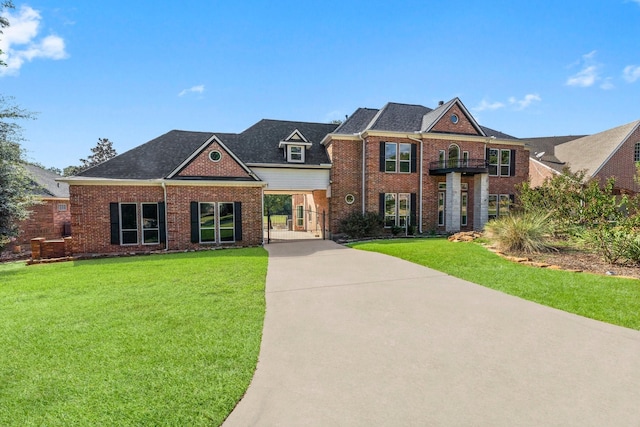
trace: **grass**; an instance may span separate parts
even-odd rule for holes
[[[260,344],[265,309],[264,290],[268,254],[261,247],[127,258],[117,258],[33,266],[16,263],[0,265],[0,426],[133,425],[220,425],[243,395],[254,373]]]
[[[452,243],[444,239],[407,239],[357,243],[351,244],[353,248],[383,253],[435,269],[459,278],[532,301],[579,315],[630,328],[640,330],[640,281],[636,280],[554,270],[550,270],[521,265],[501,258],[475,243]]]

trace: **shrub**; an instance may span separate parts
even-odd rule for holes
[[[343,233],[353,238],[373,237],[382,234],[382,221],[377,213],[373,212],[367,212],[364,214],[357,212],[353,212],[341,221],[339,227],[339,232]]]
[[[580,243],[597,253],[605,260],[610,263],[629,262],[637,264],[640,263],[640,234],[637,230],[624,227],[596,227],[598,228],[585,229],[580,237]]]
[[[497,245],[500,250],[511,252],[518,252],[533,253],[552,250],[553,248],[549,242],[549,238],[553,230],[552,224],[549,220],[549,215],[536,212],[529,212],[527,213],[515,214],[502,217],[488,222],[485,226],[486,237]]]

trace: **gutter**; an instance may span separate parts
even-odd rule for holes
[[[420,143],[420,160],[419,183],[419,200],[418,213],[419,217],[418,224],[418,230],[419,234],[422,234],[423,224],[423,217],[422,219],[423,213],[423,175],[423,140],[411,137],[412,136],[407,135],[409,139]]]

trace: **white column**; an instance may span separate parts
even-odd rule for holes
[[[445,228],[446,232],[456,232],[460,231],[461,198],[461,174],[459,173],[452,172],[447,174],[446,179],[445,215]]]
[[[488,207],[489,185],[489,177],[487,173],[482,174],[476,174],[474,177],[474,230],[482,230],[484,226],[488,221]]]

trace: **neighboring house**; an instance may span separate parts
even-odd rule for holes
[[[536,138],[522,139],[530,148],[530,177],[531,185],[535,187],[541,185],[545,179],[562,172],[564,168],[568,167],[574,172],[585,171],[587,179],[597,179],[603,181],[612,177],[616,179],[614,190],[618,193],[636,193],[640,190],[640,186],[635,182],[636,170],[636,163],[640,161],[640,119],[627,124],[592,135]]]
[[[514,197],[514,186],[527,179],[529,153],[521,141],[478,124],[459,99],[455,98],[433,110],[423,106],[391,103],[379,110],[360,108],[341,125],[272,120],[262,120],[240,134],[172,131],[73,177],[63,178],[70,186],[74,252],[78,254],[192,249],[225,245],[257,245],[263,242],[263,198],[265,194],[291,194],[293,207],[291,230],[338,233],[340,221],[352,212],[378,211],[388,228],[397,227],[424,232],[450,232],[482,228],[490,217],[507,213]],[[327,219],[323,231],[321,219]]]
[[[42,237],[48,239],[62,238],[71,234],[70,226],[71,216],[69,200],[69,185],[55,180],[61,176],[34,165],[26,164],[25,168],[31,177],[31,191],[36,200],[36,204],[29,206],[30,216],[20,223],[20,232],[13,244],[27,248],[32,238]]]

